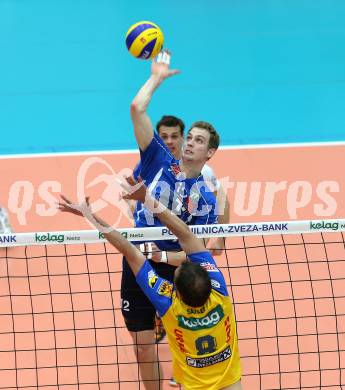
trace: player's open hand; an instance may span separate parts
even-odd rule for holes
[[[87,214],[92,214],[91,209],[89,203],[89,197],[86,197],[84,202],[80,204],[75,204],[71,202],[68,198],[63,195],[60,195],[62,200],[62,201],[58,202],[58,209],[63,212],[66,212],[74,214],[80,216],[84,216]]]
[[[153,59],[151,69],[151,74],[156,76],[159,77],[160,81],[162,81],[167,78],[177,74],[181,72],[180,71],[176,69],[170,69],[171,53],[166,49],[161,52]]]
[[[124,190],[122,197],[123,199],[140,201],[140,202],[144,203],[146,199],[147,192],[147,188],[141,178],[139,177],[138,181],[137,181],[131,176],[126,178],[126,183],[122,182],[121,185]]]
[[[212,256],[220,256],[223,252],[225,248],[225,238],[223,237],[217,237],[217,238],[213,240],[211,239],[207,246],[208,247],[210,251]]]

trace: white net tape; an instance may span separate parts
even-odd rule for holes
[[[200,238],[242,236],[268,235],[279,234],[298,234],[309,233],[338,232],[345,231],[345,219],[332,219],[330,220],[315,220],[268,222],[264,222],[233,224],[203,225],[192,226],[191,230]],[[80,231],[66,231],[44,232],[0,234],[0,247],[28,245],[65,244],[90,243],[100,243],[106,241],[103,234],[95,230],[84,230]],[[177,238],[165,227],[147,227],[141,228],[118,229],[118,231],[126,237],[129,241],[173,240]]]

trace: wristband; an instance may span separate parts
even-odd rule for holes
[[[147,255],[147,259],[151,260],[152,258],[152,243],[150,242],[146,242],[145,245]]]
[[[166,263],[168,262],[167,253],[166,251],[162,251],[161,254],[161,262]]]

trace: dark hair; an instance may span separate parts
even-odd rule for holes
[[[180,295],[183,302],[187,305],[193,307],[199,307],[204,305],[209,297],[211,290],[211,281],[208,272],[198,264],[188,261],[183,262],[179,268],[179,271],[174,280],[175,286]]]
[[[156,125],[156,129],[159,134],[159,128],[162,126],[172,127],[179,126],[180,128],[181,136],[183,136],[184,132],[185,126],[184,122],[180,119],[174,116],[170,115],[164,115],[166,116],[162,116],[162,117]]]
[[[193,123],[188,132],[189,132],[195,127],[206,130],[208,131],[210,135],[208,147],[210,149],[218,149],[220,143],[220,139],[219,135],[216,130],[210,123],[203,121],[197,121]]]

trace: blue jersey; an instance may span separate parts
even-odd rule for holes
[[[216,200],[214,194],[207,186],[202,175],[196,178],[185,178],[180,169],[179,161],[174,158],[161,138],[155,132],[154,136],[145,151],[140,151],[141,160],[134,170],[133,175],[137,179],[139,175],[143,179],[151,194],[173,212],[186,223],[192,225],[199,225],[212,224],[217,222],[216,208]],[[134,214],[135,227],[162,226],[158,218],[154,216],[138,201]],[[179,250],[181,249],[176,240],[164,241],[160,240],[155,243],[162,250]]]
[[[226,285],[223,276],[217,267],[210,253],[205,251],[188,255],[189,259],[193,262],[199,263],[209,274],[211,281],[212,288],[210,296],[202,307],[191,307],[185,304],[177,295],[173,284],[165,279],[161,278],[153,269],[147,260],[136,276],[137,282],[155,307],[161,317],[166,330],[170,349],[172,353],[174,378],[186,388],[193,390],[202,390],[206,389],[215,390],[226,387],[238,381],[241,376],[241,368],[237,342],[236,326],[232,303],[228,295]]]

